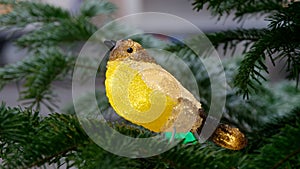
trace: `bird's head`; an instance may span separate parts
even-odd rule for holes
[[[118,60],[132,60],[150,62],[155,62],[154,60],[146,51],[140,44],[130,39],[126,39],[128,40],[121,40],[117,41],[109,40],[104,41],[105,45],[110,48],[111,53],[110,51],[109,61]]]

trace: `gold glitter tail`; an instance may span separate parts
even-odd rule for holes
[[[244,148],[247,144],[247,139],[245,136],[239,129],[226,124],[219,124],[214,132],[210,137],[209,140],[222,147],[233,150],[240,150]],[[207,116],[204,111],[203,109],[199,109],[198,112],[199,115],[202,119],[202,123],[200,127],[193,131],[192,131],[196,137],[200,137],[199,136],[205,123]]]
[[[232,127],[226,124],[219,124],[219,125],[210,138],[210,140],[214,142],[216,144],[222,147],[233,150],[239,150],[244,148],[247,144],[247,140],[244,134],[237,128]]]

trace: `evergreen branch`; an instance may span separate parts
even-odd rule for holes
[[[265,58],[269,57],[275,67],[275,60],[282,60],[286,61],[286,70],[289,74],[288,78],[295,79],[297,83],[296,86],[298,86],[300,73],[299,44],[300,40],[299,36],[300,20],[300,14],[297,12],[300,8],[300,2],[295,2],[291,4],[286,8],[282,6],[282,2],[272,0],[268,1],[248,1],[249,0],[241,1],[200,1],[197,0],[193,3],[198,10],[204,7],[204,4],[208,3],[208,8],[220,15],[231,12],[232,10],[236,10],[235,16],[240,17],[245,14],[256,11],[266,11],[270,14],[267,18],[270,22],[267,29],[262,29],[262,32],[256,32],[252,30],[228,31],[211,35],[207,35],[215,46],[219,46],[219,44],[224,44],[224,53],[229,49],[233,49],[234,54],[235,49],[240,42],[239,37],[245,33],[247,35],[245,39],[244,52],[245,52],[250,44],[254,44],[245,55],[245,59],[241,62],[241,66],[239,68],[239,72],[235,79],[235,86],[239,88],[238,92],[243,94],[245,98],[248,97],[252,90],[255,89],[256,84],[261,84],[261,79],[266,80],[266,79],[262,72],[268,73],[267,67],[265,64]],[[254,39],[247,39],[247,36],[251,36],[255,35],[255,41],[251,41]]]
[[[250,3],[244,5],[240,8],[236,8],[237,10],[235,14],[235,18],[243,17],[244,15],[251,14],[258,14],[262,15],[265,14],[269,14],[275,11],[281,10],[283,8],[282,3],[282,1],[278,0],[269,0],[267,1],[261,1],[249,2]],[[245,2],[245,3],[249,3],[247,2]]]
[[[286,162],[292,157],[298,154],[300,154],[300,148],[296,150],[295,151],[288,155],[283,159],[273,166],[272,169],[276,169],[280,167],[280,166]]]
[[[66,56],[58,51],[44,51],[44,53],[39,53],[42,55],[41,56],[37,58],[36,63],[35,71],[26,77],[24,86],[26,87],[26,90],[22,91],[21,99],[27,100],[29,99],[33,99],[32,105],[37,104],[37,108],[39,108],[39,103],[44,103],[43,100],[45,99],[49,101],[51,103],[53,103],[51,95],[52,95],[52,93],[50,89],[51,88],[51,84],[53,81],[58,79],[61,75],[65,74],[72,68],[69,63],[71,60],[72,62],[71,58],[66,57]],[[52,107],[46,106],[50,109]]]
[[[257,77],[259,73],[254,69],[256,69],[255,64],[258,62],[262,63],[265,57],[264,53],[265,49],[269,47],[269,41],[264,40],[260,40],[252,46],[252,49],[245,55],[245,59],[241,62],[241,66],[239,68],[239,72],[236,77],[235,80],[235,86],[236,86],[241,90],[240,92],[244,94],[244,97],[248,95],[251,89],[250,88],[254,89],[254,85],[252,81],[250,79],[252,78],[258,80]],[[267,71],[264,66],[263,71]]]
[[[70,19],[70,15],[68,11],[64,10],[61,8],[57,7],[44,3],[38,3],[26,1],[17,1],[5,0],[1,0],[0,3],[3,4],[10,4],[13,10],[10,12],[6,14],[2,15],[0,15],[0,24],[3,26],[12,26],[23,27],[29,24],[36,23],[50,23],[58,21],[64,19]]]
[[[102,1],[96,0],[91,0],[87,1],[84,1],[83,5],[81,7],[81,16],[86,17],[91,17],[102,14],[110,14],[114,12],[117,8],[114,4],[106,0],[100,0]]]
[[[300,2],[295,2],[289,5],[289,7],[285,8],[284,8],[276,12],[273,12],[273,15],[267,17],[267,20],[270,21],[270,24],[268,25],[269,29],[273,30],[284,27],[293,27],[297,26],[299,29],[300,23],[300,14],[297,12],[300,8]]]
[[[265,35],[268,30],[266,29],[240,29],[236,30],[230,30],[216,33],[208,34],[207,33],[207,37],[211,40],[213,44],[217,45],[221,43],[225,43],[231,41],[237,40],[238,41],[243,41],[248,40],[254,42],[258,41],[259,39]]]
[[[238,29],[236,30],[230,30],[214,33],[206,34],[207,37],[214,46],[216,48],[220,47],[219,46],[223,45],[224,54],[226,54],[228,50],[232,50],[232,54],[234,54],[238,44],[243,44],[244,48],[243,53],[245,53],[250,46],[254,43],[260,39],[268,32],[270,32],[266,29]],[[203,38],[202,36],[197,36],[190,39],[189,38],[190,43],[197,45],[199,45]]]
[[[206,41],[205,38],[207,37],[215,48],[217,48],[221,46],[223,46],[224,56],[228,51],[232,50],[232,55],[233,55],[236,49],[238,44],[242,44],[244,47],[243,53],[247,52],[247,51],[251,45],[257,41],[262,37],[268,32],[270,32],[266,29],[238,29],[236,30],[229,30],[220,32],[212,33],[207,33],[205,37],[202,35],[197,36],[187,39],[190,45],[193,45],[198,48],[202,43],[200,42]],[[201,49],[206,49],[205,47],[201,47]],[[208,51],[211,48],[207,48]],[[203,52],[205,51],[200,51]]]
[[[276,115],[280,114],[284,111],[290,111],[291,107],[290,106],[299,102],[297,90],[293,90],[294,84],[285,83],[272,86],[272,92],[266,82],[261,85],[254,85],[255,89],[250,98],[246,101],[241,97],[236,95],[236,89],[228,89],[226,99],[225,112],[222,121],[229,124],[236,126],[243,131],[252,132],[262,127],[263,124],[271,120],[270,118]],[[168,46],[165,50],[172,52],[181,58],[189,67],[196,79],[198,86],[201,104],[206,111],[208,111],[211,103],[210,99],[211,97],[210,84],[210,78],[200,60],[191,49],[183,45],[178,44],[176,45]],[[234,57],[232,58],[227,58],[222,60],[225,70],[227,82],[233,88],[233,80],[237,73],[236,70],[240,64],[242,59],[241,57]],[[198,45],[197,41],[192,41],[193,44]]]
[[[20,61],[14,64],[6,65],[5,67],[1,68],[0,69],[0,89],[2,89],[7,83],[16,81],[20,80],[24,78],[29,74],[33,73],[35,69],[36,65],[34,65],[35,62],[37,58],[32,57],[25,60]]]
[[[264,59],[267,57],[269,57],[275,65],[275,60],[286,58],[291,58],[286,60],[288,65],[289,65],[288,70],[294,70],[292,77],[296,77],[300,75],[299,68],[299,62],[298,55],[300,38],[295,35],[299,34],[297,29],[283,27],[269,32],[253,45],[250,51],[245,54],[245,58],[242,62],[239,68],[239,72],[235,79],[235,86],[241,90],[239,92],[244,94],[246,96],[255,88],[252,80],[254,80],[260,84],[260,79],[264,79],[264,76],[261,75],[260,71],[264,71],[268,73],[267,67],[265,66]],[[276,57],[276,53],[278,56]]]
[[[40,103],[45,103],[44,99],[49,101],[54,106],[52,98],[51,83],[56,80],[60,77],[69,72],[73,65],[74,61],[72,57],[67,57],[58,50],[56,49],[49,49],[45,51],[40,48],[40,52],[26,60],[23,60],[15,64],[8,65],[0,69],[0,87],[2,87],[6,84],[13,81],[19,81],[25,79],[24,87],[27,89],[21,92],[21,100],[31,100],[31,106],[37,105],[35,106],[39,109]],[[44,105],[51,109],[51,106],[47,106],[47,104]]]
[[[2,105],[0,108],[1,118],[10,117],[16,117],[14,118],[7,118],[0,121],[1,157],[3,161],[2,167],[9,168],[24,168],[40,166],[44,165],[44,164],[53,162],[57,159],[66,158],[70,158],[75,153],[76,147],[80,147],[88,138],[81,128],[77,120],[73,115],[53,114],[49,117],[43,118],[39,117],[38,113],[33,113],[28,110],[24,111],[17,108],[11,109]],[[21,139],[16,139],[16,131],[20,132]],[[10,134],[4,134],[6,133],[12,133]]]
[[[260,167],[268,168],[277,167],[281,166],[287,162],[293,160],[294,157],[295,159],[299,158],[299,156],[300,138],[300,127],[299,118],[294,125],[289,123],[285,124],[283,128],[280,128],[280,132],[279,133],[274,135],[266,140],[267,144],[263,145],[259,150],[259,155],[255,156],[253,154],[253,163],[252,163],[250,168],[262,168]],[[290,164],[292,168],[297,168],[298,164],[299,166],[299,161],[295,163],[288,163]]]
[[[85,133],[75,115],[58,114],[54,113],[47,117],[41,118],[38,112],[34,113],[28,110],[24,111],[18,108],[11,109],[2,105],[0,108],[0,142],[1,150],[0,157],[3,161],[0,167],[7,168],[24,168],[39,167],[47,164],[58,164],[63,161],[69,166],[76,166],[80,168],[96,168],[99,166],[106,168],[120,168],[120,166],[131,168],[141,168],[141,166],[135,161],[131,159],[114,155],[104,150],[94,143]],[[152,133],[145,131],[140,132],[136,127],[120,125],[121,126],[116,125],[115,128],[124,134],[139,137],[148,137],[152,135]],[[101,121],[93,119],[85,119],[85,125],[89,125],[101,128]],[[100,136],[106,139],[119,139],[108,133]],[[131,146],[121,141],[122,142],[116,142],[121,144],[113,145],[117,147],[122,146]]]
[[[213,0],[193,0],[195,1],[191,4],[194,6],[194,10],[198,11],[204,8],[206,3],[207,5],[207,9],[210,9],[214,15],[218,15],[220,16],[234,12],[236,17],[241,17],[247,14],[260,13],[260,14],[269,13],[273,11],[278,10],[282,8],[282,1],[278,0],[270,0],[266,1],[254,0],[247,0],[239,1],[229,0],[225,1]]]
[[[26,143],[26,139],[27,135],[31,132],[34,132],[34,130],[30,130],[35,126],[36,126],[38,122],[40,119],[37,112],[32,112],[28,110],[25,110],[21,112],[23,113],[19,113],[21,110],[17,108],[6,108],[4,104],[2,103],[0,107],[0,145],[5,145],[4,143],[7,141],[11,142]],[[5,154],[3,153],[8,150],[7,147],[2,147],[1,150],[1,156]],[[25,127],[26,131],[23,131]]]
[[[32,164],[27,164],[29,165],[23,168],[24,169],[31,168],[45,164],[55,158],[65,156],[68,152],[75,151],[78,146],[79,145],[74,145],[71,147],[69,147],[63,150],[60,150],[62,151],[49,155],[51,156],[43,157],[43,158],[38,160],[38,161],[33,162]]]
[[[300,121],[300,108],[298,104],[298,107],[294,108],[288,113],[287,113],[283,116],[275,115],[275,116],[270,118],[269,122],[261,126],[258,130],[254,131],[255,136],[259,136],[263,138],[268,138],[280,132],[280,130],[286,126],[286,124],[288,124],[292,126],[295,126],[298,121]],[[255,144],[253,145],[257,145],[259,144]]]
[[[146,168],[165,168],[184,169],[188,168],[192,169],[205,168],[203,169],[218,168],[239,168],[242,163],[246,158],[246,156],[242,155],[241,152],[233,152],[227,151],[221,148],[208,143],[202,145],[198,143],[188,145],[180,143],[170,150],[162,154],[147,159],[143,159],[143,165]]]
[[[75,42],[86,41],[97,29],[96,27],[84,18],[80,19],[65,20],[62,22],[50,23],[45,25],[40,29],[24,35],[16,41],[19,46],[25,47],[29,47],[29,49],[37,49],[41,47],[58,45],[64,43],[71,43]]]

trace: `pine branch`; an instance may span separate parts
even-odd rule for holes
[[[280,132],[280,130],[286,126],[287,124],[291,126],[296,126],[297,122],[300,121],[300,108],[298,104],[298,107],[296,107],[289,112],[282,116],[276,115],[270,118],[269,122],[262,125],[260,128],[253,132],[254,136],[255,137],[259,136],[261,138],[269,138],[274,135],[275,135]],[[262,145],[266,143],[265,140],[256,139],[259,141],[264,141],[261,143],[252,144],[257,146],[259,145]]]
[[[31,68],[36,66],[30,65],[30,63],[34,63],[34,60],[36,59],[28,59],[28,60],[15,63],[15,64],[8,65],[2,68],[0,68],[0,89],[2,89],[7,83],[17,81],[22,79],[28,75],[29,74],[33,72]]]
[[[207,37],[214,46],[216,48],[223,46],[224,54],[225,54],[229,51],[227,50],[232,50],[232,55],[233,55],[236,49],[238,44],[243,44],[244,49],[242,53],[244,53],[248,51],[249,47],[260,39],[268,32],[270,32],[266,29],[238,29],[236,30],[230,30],[214,33],[206,34]],[[198,47],[202,40],[203,42],[203,37],[201,36],[196,36],[192,38],[187,40],[193,45],[198,45]]]
[[[245,59],[241,62],[241,66],[239,68],[239,72],[236,77],[235,80],[235,86],[239,88],[240,90],[239,92],[244,94],[244,98],[246,95],[248,98],[248,94],[252,91],[249,90],[254,90],[255,88],[253,81],[250,80],[253,79],[258,83],[260,84],[259,78],[266,79],[260,74],[259,70],[263,70],[266,72],[268,72],[267,68],[264,63],[265,56],[264,53],[265,49],[269,47],[270,43],[269,39],[267,40],[261,40],[256,43],[253,45],[251,50],[245,55]]]
[[[300,127],[299,118],[295,119],[297,120],[292,120],[296,123],[287,122],[289,123],[281,124],[280,123],[277,125],[285,126],[279,129],[280,132],[274,135],[266,140],[267,143],[259,149],[260,154],[253,157],[252,168],[262,168],[260,167],[269,168],[282,168],[285,166],[291,165],[291,168],[297,168],[300,164],[297,160],[300,156],[300,150],[299,152],[300,142]],[[299,108],[294,111],[298,111],[297,114],[299,114]],[[288,164],[286,163],[291,162]]]
[[[27,47],[32,50],[37,49],[41,47],[51,46],[55,46],[60,45],[66,43],[72,43],[84,41],[88,40],[93,34],[97,30],[96,26],[92,24],[84,18],[78,19],[73,18],[75,19],[66,20],[59,22],[52,23],[46,24],[41,28],[30,33],[24,35],[16,41],[18,45],[23,47]]]
[[[253,46],[250,51],[246,53],[245,58],[241,65],[239,69],[239,73],[234,81],[236,85],[244,95],[248,95],[250,91],[254,84],[253,85],[252,79],[260,83],[259,79],[264,79],[264,76],[259,72],[262,71],[268,72],[263,60],[267,57],[269,57],[275,66],[275,60],[281,60],[286,59],[286,63],[287,71],[291,73],[291,77],[295,79],[299,82],[300,69],[299,58],[300,39],[298,35],[299,33],[300,24],[299,23],[300,15],[294,12],[300,9],[300,3],[293,3],[290,7],[277,12],[274,16],[269,18],[271,22],[270,21],[269,27],[270,31],[258,41]]]
[[[278,0],[270,0],[266,1],[254,0],[247,0],[239,1],[229,0],[225,1],[211,0],[193,0],[195,1],[191,4],[195,7],[193,9],[198,11],[204,8],[207,3],[207,9],[210,9],[212,12],[212,14],[222,16],[225,14],[228,15],[234,12],[234,15],[238,18],[240,18],[248,14],[253,14],[258,13],[263,14],[267,13],[268,14],[272,11],[278,10],[283,8],[282,5],[282,1]]]
[[[96,168],[100,166],[106,168],[121,168],[122,165],[125,168],[141,168],[141,166],[135,161],[131,159],[114,155],[104,150],[94,143],[85,133],[75,115],[68,114],[60,114],[54,113],[47,117],[41,117],[37,112],[33,112],[29,110],[23,110],[19,108],[8,108],[3,105],[0,108],[0,142],[1,150],[0,157],[3,161],[0,167],[5,168],[27,168],[44,166],[46,164],[56,164],[58,167],[62,161],[68,167],[76,166],[80,168]],[[136,127],[120,125],[116,125],[113,127],[121,132],[121,133],[135,137],[148,137],[153,134],[146,131],[139,132]],[[89,125],[101,128],[102,121],[91,119],[84,120],[85,125]],[[100,136],[106,139],[119,139],[108,133]],[[114,141],[116,148],[120,146],[131,146],[126,143]]]
[[[4,15],[0,15],[0,22],[1,26],[10,27],[24,27],[29,24],[36,23],[51,23],[64,19],[70,19],[71,15],[67,11],[62,9],[62,8],[57,7],[44,3],[38,3],[27,1],[23,1],[1,0],[0,3],[3,4],[10,4],[13,10],[11,12]]]
[[[249,13],[253,8],[257,8],[258,11],[265,11],[259,7],[262,5],[267,7],[264,9],[275,8],[272,10],[265,10],[270,14],[266,17],[270,22],[267,29],[262,29],[261,32],[256,30],[249,30],[227,31],[214,34],[208,36],[216,47],[220,44],[224,44],[224,51],[226,52],[228,48],[235,49],[237,45],[241,42],[239,39],[246,40],[245,48],[246,50],[251,43],[253,44],[248,52],[246,52],[245,57],[239,68],[239,72],[235,79],[235,85],[239,90],[238,92],[244,95],[244,97],[248,97],[250,93],[254,90],[257,84],[261,85],[261,80],[266,80],[265,76],[262,72],[268,73],[267,67],[265,64],[265,59],[269,56],[274,66],[276,60],[282,60],[286,62],[286,70],[289,74],[288,78],[293,79],[297,82],[296,86],[298,86],[299,81],[300,69],[299,49],[300,40],[298,35],[300,26],[300,14],[297,12],[300,8],[300,2],[295,2],[291,4],[286,8],[277,6],[282,2],[272,1],[254,1],[251,3],[246,3],[249,1],[237,1],[233,2],[229,1],[195,1],[194,4],[197,9],[203,8],[205,3],[208,3],[208,8],[214,11],[221,16],[224,13],[228,13],[236,9],[235,17],[239,17],[246,13],[243,12],[244,8]],[[255,37],[255,41],[252,41],[251,37]]]
[[[74,56],[75,50],[70,51],[66,51],[66,49],[61,49],[63,44],[68,46],[68,50],[91,37],[92,34],[96,32],[97,27],[89,21],[93,15],[104,14],[109,14],[115,10],[114,5],[106,1],[101,1],[101,2],[93,0],[94,1],[85,1],[81,9],[81,14],[77,16],[71,16],[68,11],[61,8],[42,3],[24,1],[20,2],[16,1],[0,1],[2,3],[11,5],[13,10],[9,13],[0,16],[0,21],[3,26],[12,27],[24,27],[29,24],[37,23],[35,29],[19,38],[17,42],[18,45],[28,49],[34,56],[25,59],[27,59],[16,64],[8,65],[4,68],[0,68],[0,90],[6,84],[13,81],[25,80],[25,90],[20,95],[22,100],[25,100],[27,104],[29,103],[31,107],[39,108],[42,103],[51,110],[55,106],[54,95],[51,88],[51,83],[58,78],[67,74],[73,64],[72,57],[67,57],[71,54],[64,54],[67,53],[72,53]],[[49,48],[44,52],[45,48]]]
[[[19,2],[3,1],[7,4],[13,5],[12,6],[13,11],[7,14],[0,16],[0,22],[3,26],[12,27],[24,27],[29,24],[39,23],[35,25],[36,28],[30,33],[25,35],[18,40],[18,45],[25,47],[29,47],[31,49],[35,49],[41,46],[51,46],[60,44],[65,42],[84,41],[88,39],[98,28],[90,22],[89,19],[94,16],[101,14],[110,14],[115,11],[116,8],[115,5],[105,0],[100,1],[96,0],[91,1],[84,1],[84,2],[81,8],[81,12],[79,16],[71,16],[68,11],[58,7],[56,7],[43,3],[26,2],[26,1]]]
[[[90,0],[88,1],[84,1],[83,5],[81,7],[81,12],[80,12],[82,17],[91,17],[102,14],[110,14],[114,12],[117,8],[114,4],[105,0]]]
[[[75,145],[71,147],[68,147],[65,149],[61,151],[46,157],[44,157],[44,158],[34,162],[31,164],[30,164],[23,169],[30,168],[32,168],[38,166],[42,166],[42,165],[47,163],[48,162],[52,163],[51,160],[52,160],[59,157],[63,157],[67,155],[67,153],[72,152],[70,151],[75,151],[78,146],[79,145]]]
[[[297,11],[299,10],[300,2],[294,2],[287,7],[272,13],[272,15],[268,16],[267,19],[270,23],[268,26],[271,30],[280,28],[292,26],[292,27],[300,25],[300,15]]]
[[[300,148],[296,150],[295,151],[288,155],[283,159],[277,163],[272,167],[272,169],[276,169],[283,165],[285,162],[289,161],[292,157],[297,155],[300,154]]]
[[[70,115],[53,114],[49,117],[41,118],[37,111],[36,113],[29,110],[22,110],[17,108],[11,109],[2,105],[0,108],[1,117],[0,126],[1,157],[3,160],[2,167],[7,168],[24,168],[42,166],[46,164],[46,163],[57,162],[62,158],[68,158],[69,155],[88,138],[82,130],[76,118]]]
[[[66,56],[57,49],[51,49],[45,49],[47,50],[40,49],[39,53],[33,56],[28,59],[27,58],[15,64],[8,65],[0,69],[0,87],[2,87],[6,84],[10,82],[16,81],[25,80],[24,86],[25,90],[22,91],[21,96],[21,100],[29,100],[32,107],[35,105],[38,110],[41,103],[45,105],[51,110],[51,105],[48,106],[45,102],[47,100],[50,104],[54,105],[52,98],[51,85],[53,81],[58,80],[58,78],[68,73],[72,67],[74,61],[72,56]]]
[[[247,157],[240,152],[234,152],[225,150],[221,148],[208,143],[205,143],[202,145],[198,143],[187,145],[181,143],[176,146],[170,150],[162,154],[146,159],[141,159],[141,161],[146,168],[163,168],[186,169],[195,169],[202,168],[206,169],[217,168],[239,168],[243,166],[243,162]]]
[[[23,111],[17,108],[6,108],[3,102],[0,106],[0,146],[5,149],[1,149],[1,156],[5,154],[6,150],[7,152],[9,150],[5,148],[5,142],[7,141],[11,142],[26,143],[26,141],[27,134],[35,131],[30,129],[37,125],[40,118],[37,112],[33,112],[26,110]],[[22,113],[18,112],[22,111]],[[26,131],[23,130],[26,129]]]
[[[275,60],[283,59],[284,58],[288,58],[286,61],[288,70],[294,70],[292,77],[297,78],[300,74],[299,69],[299,65],[298,52],[300,39],[297,35],[296,37],[297,31],[293,30],[290,30],[290,28],[280,28],[268,33],[261,39],[253,45],[250,51],[245,54],[245,58],[242,62],[239,68],[239,72],[235,80],[235,86],[240,89],[240,93],[244,94],[244,96],[248,96],[249,93],[251,93],[251,90],[255,89],[253,80],[260,84],[260,79],[266,80],[260,71],[265,71],[267,74],[268,72],[267,68],[264,62],[266,57],[269,57],[272,61],[275,66]]]

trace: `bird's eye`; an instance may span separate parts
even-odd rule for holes
[[[133,49],[131,47],[127,49],[128,54],[129,53],[132,53],[133,51]]]

